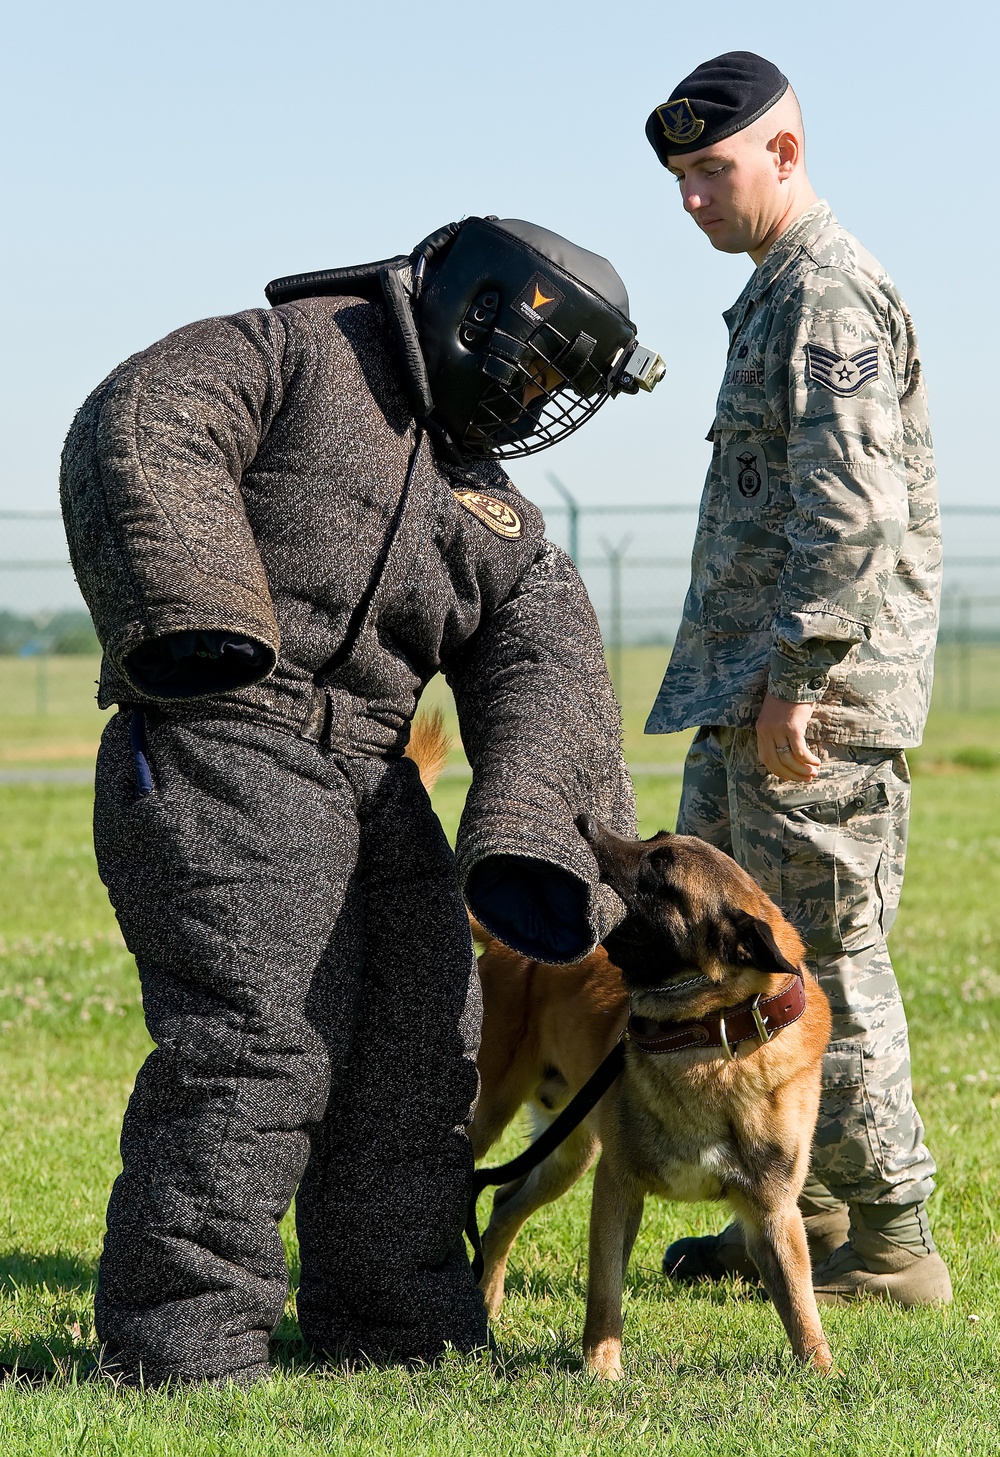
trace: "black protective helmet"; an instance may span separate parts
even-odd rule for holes
[[[547,230],[523,221],[473,217],[434,234],[414,251],[415,317],[433,403],[432,417],[464,456],[518,457],[541,451],[576,429],[614,393],[652,387],[665,372],[659,357],[637,345],[624,283],[608,261]]]
[[[661,357],[637,343],[624,284],[608,261],[544,229],[523,221],[473,217],[449,225],[427,238],[411,253],[364,265],[287,276],[268,283],[265,293],[272,306],[321,295],[364,297],[385,306],[413,413],[452,457],[518,457],[541,451],[576,429],[613,394],[652,389],[666,371]]]

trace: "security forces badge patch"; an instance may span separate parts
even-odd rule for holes
[[[705,122],[696,116],[688,99],[681,98],[656,108],[665,136],[668,141],[677,145],[688,145],[699,137],[704,129]]]
[[[748,441],[741,441],[732,445],[729,450],[730,501],[735,508],[767,504],[769,493],[768,467],[763,445]]]
[[[850,396],[855,394],[866,384],[877,378],[879,371],[879,352],[877,344],[870,345],[848,356],[842,356],[824,347],[809,342],[805,347],[807,371],[807,378],[840,396]]]
[[[457,500],[497,535],[506,539],[519,539],[522,534],[522,522],[517,512],[504,502],[481,492],[465,489],[454,491]]]

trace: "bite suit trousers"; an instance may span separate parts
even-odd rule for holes
[[[268,1371],[268,1341],[285,1307],[288,1273],[278,1226],[295,1193],[301,1268],[297,1315],[313,1349],[345,1358],[432,1359],[449,1343],[465,1351],[486,1343],[486,1318],[461,1237],[473,1157],[465,1130],[477,1092],[476,1056],[481,1010],[473,947],[450,848],[409,759],[327,749],[257,723],[125,710],[106,727],[98,761],[95,824],[98,864],[141,979],[146,1024],[155,1046],[138,1074],[120,1138],[123,1170],[113,1188],[96,1300],[97,1332],[108,1356],[132,1377],[250,1380]]]

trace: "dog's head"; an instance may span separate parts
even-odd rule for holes
[[[621,924],[603,941],[610,958],[619,968],[635,1003],[669,1003],[676,996],[687,1003],[700,987],[710,1003],[721,988],[729,995],[752,996],[766,985],[764,976],[800,974],[805,951],[800,937],[754,881],[725,853],[698,838],[662,831],[645,841],[621,838],[589,815],[580,815],[576,824],[595,855],[602,880],[617,893],[628,911]]]

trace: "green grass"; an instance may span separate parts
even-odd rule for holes
[[[55,1364],[67,1375],[42,1391],[0,1386],[0,1450],[7,1454],[329,1454],[637,1454],[858,1454],[995,1453],[1000,1422],[997,1370],[1000,1353],[1000,925],[1000,776],[986,768],[956,766],[947,718],[929,727],[929,771],[917,778],[907,884],[892,947],[910,1013],[916,1094],[942,1173],[932,1212],[937,1239],[954,1277],[956,1299],[950,1310],[902,1312],[870,1306],[824,1312],[840,1373],[828,1382],[794,1368],[773,1309],[735,1287],[687,1292],[665,1288],[657,1270],[664,1242],[680,1233],[718,1228],[718,1209],[650,1202],[627,1282],[626,1379],[616,1387],[598,1386],[583,1373],[580,1358],[589,1180],[531,1222],[514,1249],[509,1297],[496,1326],[503,1362],[453,1358],[434,1371],[316,1372],[303,1368],[291,1306],[276,1341],[277,1377],[265,1389],[143,1394],[73,1384],[74,1371],[93,1349],[92,1292],[122,1110],[136,1069],[148,1049],[134,973],[93,867],[86,787],[0,784],[0,1359]],[[96,738],[101,715],[71,701],[45,725],[13,695],[0,667],[1,733],[18,720],[21,734],[0,740],[50,748]],[[627,654],[625,690],[630,757],[649,763],[634,705],[662,665],[661,651]],[[640,814],[646,831],[672,822],[680,780],[667,776],[638,780]],[[460,779],[446,779],[435,796],[443,822],[453,833],[465,789]],[[983,714],[966,746],[993,747],[1000,716]],[[294,1236],[284,1228],[294,1273]]]
[[[82,656],[24,659],[0,655],[0,768],[81,766],[92,762],[106,714],[97,709],[95,699],[99,659]],[[972,645],[966,657],[952,644],[939,649],[935,701],[923,746],[912,755],[917,771],[993,767],[998,755],[996,724],[1000,721],[1000,645]],[[623,706],[625,754],[630,763],[680,765],[691,734],[647,736],[643,732],[644,722],[662,679],[668,648],[655,645],[623,649],[618,693]],[[464,764],[451,697],[440,678],[431,683],[424,702],[444,706],[449,729],[455,741],[454,763]],[[971,706],[963,708],[966,687]]]

